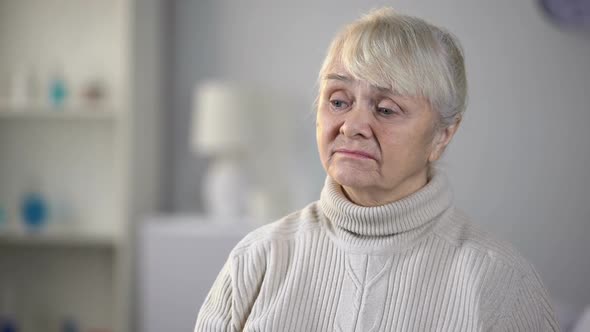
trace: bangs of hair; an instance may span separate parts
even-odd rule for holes
[[[417,18],[397,14],[389,7],[371,13],[345,28],[334,40],[319,74],[323,78],[335,63],[343,66],[353,78],[365,81],[377,87],[389,89],[402,95],[424,97],[436,108],[454,108],[458,106],[451,98],[457,94],[453,76],[447,63],[448,53],[439,40],[446,37],[446,33],[422,20]]]

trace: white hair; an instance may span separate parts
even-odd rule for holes
[[[367,81],[371,85],[390,89],[403,95],[424,97],[439,114],[439,126],[445,127],[457,122],[461,117],[466,107],[467,85],[463,54],[457,38],[447,31],[418,18],[399,14],[390,8],[383,8],[371,12],[345,27],[332,42],[320,71],[320,88],[322,79],[334,65],[340,64],[356,79]]]

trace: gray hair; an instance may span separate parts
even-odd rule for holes
[[[439,114],[439,126],[444,127],[451,125],[460,119],[466,108],[467,84],[463,53],[458,39],[447,31],[418,18],[399,14],[390,8],[383,8],[371,12],[345,27],[332,42],[319,74],[320,88],[322,79],[335,64],[341,64],[356,79],[363,80],[372,85],[389,89],[403,95],[424,97]]]

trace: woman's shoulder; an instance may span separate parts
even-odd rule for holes
[[[436,233],[448,243],[456,248],[457,255],[473,257],[477,264],[485,274],[481,288],[491,312],[495,312],[498,323],[509,324],[514,315],[529,315],[533,313],[543,327],[535,330],[558,330],[554,312],[551,306],[549,294],[533,264],[529,261],[511,244],[495,236],[478,224],[473,222],[462,210],[454,209],[444,226],[440,227]],[[525,313],[518,313],[518,310],[528,311]]]
[[[278,244],[286,244],[295,240],[302,235],[318,230],[319,224],[320,213],[318,209],[318,201],[309,204],[302,209],[293,212],[275,221],[259,227],[247,234],[234,248],[232,252],[233,255],[239,255],[245,252]]]
[[[449,217],[435,232],[440,237],[446,242],[460,251],[472,251],[475,255],[482,256],[490,260],[491,263],[502,265],[508,268],[513,269],[521,274],[527,274],[534,273],[534,269],[528,260],[510,243],[499,238],[477,223],[472,221],[470,217],[463,211],[454,207]]]

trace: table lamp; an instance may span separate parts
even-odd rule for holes
[[[195,152],[207,157],[210,161],[203,185],[203,197],[209,216],[216,220],[230,222],[245,216],[247,207],[246,197],[248,189],[247,173],[245,166],[245,158],[251,145],[255,113],[253,96],[246,90],[233,83],[216,81],[208,81],[197,85],[194,92],[191,138],[191,145]]]

